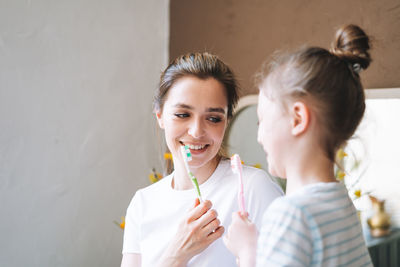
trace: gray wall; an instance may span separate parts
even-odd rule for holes
[[[68,0],[55,1],[47,0],[0,0],[0,241],[0,266],[116,266],[120,264],[123,232],[113,222],[123,216],[131,198],[138,188],[149,184],[147,176],[152,166],[160,168],[161,160],[156,139],[155,123],[151,110],[152,95],[160,73],[168,60],[169,1],[149,0],[144,1]]]

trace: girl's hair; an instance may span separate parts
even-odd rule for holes
[[[190,53],[180,56],[171,62],[161,75],[160,80],[159,87],[155,94],[154,103],[154,110],[158,111],[162,111],[164,103],[170,89],[175,83],[179,79],[184,77],[191,76],[204,80],[209,78],[213,78],[221,83],[225,87],[228,105],[227,118],[231,119],[233,114],[233,110],[237,103],[238,97],[239,86],[235,77],[235,76],[229,67],[221,60],[216,56],[205,52],[203,53]]]
[[[267,96],[274,97],[276,95],[285,108],[288,101],[300,99],[305,99],[311,106],[321,127],[320,142],[329,159],[334,161],[337,149],[341,146],[353,135],[363,116],[365,109],[365,99],[363,87],[360,80],[360,71],[364,70],[371,64],[371,58],[368,52],[370,48],[370,39],[362,29],[355,25],[345,25],[338,30],[330,51],[317,47],[309,47],[303,48],[296,52],[278,55],[270,65],[268,77],[262,74],[259,76],[261,80],[259,86]],[[265,82],[272,82],[277,90],[266,92]]]

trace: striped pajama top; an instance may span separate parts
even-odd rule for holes
[[[264,215],[257,246],[257,266],[373,266],[363,237],[361,225],[354,206],[348,195],[347,188],[341,183],[317,183],[305,186],[289,196],[277,198],[269,207]]]

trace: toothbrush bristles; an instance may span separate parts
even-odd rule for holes
[[[189,147],[186,145],[184,146],[185,150],[186,157],[188,161],[191,161],[192,159],[191,153]]]
[[[239,155],[235,154],[231,157],[231,164],[232,170],[235,174],[239,174],[241,167],[242,167],[241,162]]]

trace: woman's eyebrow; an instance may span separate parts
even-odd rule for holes
[[[226,113],[225,110],[226,109],[220,108],[207,108],[206,111],[209,112],[215,112],[224,114]]]
[[[226,114],[226,112],[224,108],[219,107],[217,108],[206,108],[206,112],[214,112],[224,114]],[[182,108],[191,110],[195,109],[191,106],[186,104],[180,103],[178,103],[173,106],[176,108]]]

